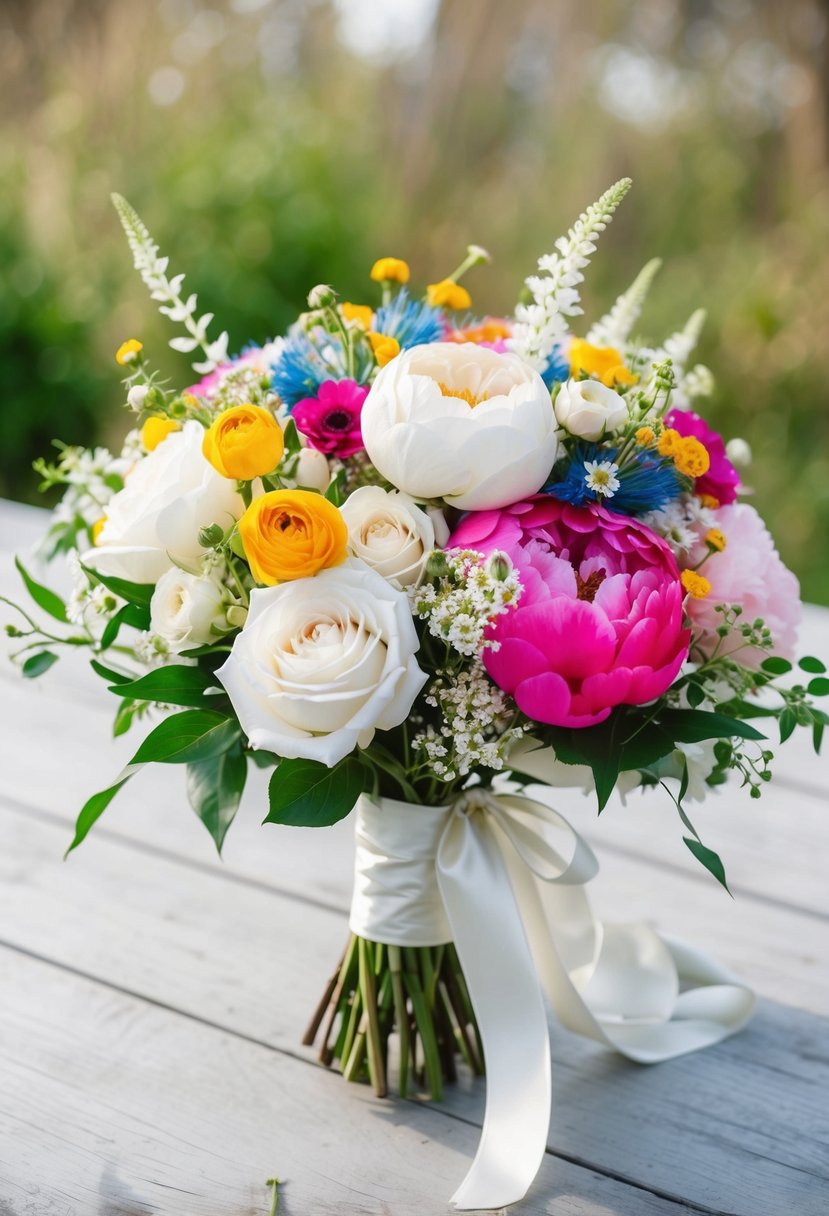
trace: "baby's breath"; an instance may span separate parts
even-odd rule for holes
[[[517,602],[521,591],[520,581],[508,557],[497,551],[488,558],[473,550],[459,550],[442,556],[444,569],[436,581],[423,584],[413,591],[413,609],[416,615],[427,621],[430,634],[444,641],[460,655],[477,657],[485,647],[497,648],[497,643],[484,637],[487,625]]]

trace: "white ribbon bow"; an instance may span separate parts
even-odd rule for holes
[[[451,807],[427,808],[389,800],[362,799],[358,805],[355,889],[350,922],[353,931],[372,940],[399,945],[436,945],[451,939],[455,943],[479,1026],[486,1064],[487,1096],[481,1140],[471,1168],[449,1204],[460,1210],[499,1208],[521,1200],[536,1175],[545,1153],[551,1106],[551,1066],[549,1036],[542,988],[562,1024],[643,1064],[665,1060],[717,1042],[740,1029],[752,1014],[755,996],[738,978],[705,954],[641,925],[604,925],[594,919],[584,887],[599,870],[594,853],[569,823],[548,804],[523,796],[474,790],[465,792]],[[568,862],[556,846],[562,834]]]

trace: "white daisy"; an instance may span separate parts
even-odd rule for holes
[[[621,485],[617,475],[620,466],[610,461],[605,461],[584,461],[584,467],[586,471],[585,478],[588,487],[601,497],[612,497]]]

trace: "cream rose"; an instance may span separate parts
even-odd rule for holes
[[[515,354],[502,354],[476,344],[433,343],[407,349],[380,370],[362,407],[361,426],[365,447],[374,465],[395,487],[418,500],[443,498],[451,505],[464,510],[490,509],[506,505],[539,491],[555,462],[558,446],[556,422],[547,388],[538,374]]]
[[[411,498],[398,492],[387,492],[378,486],[365,486],[354,491],[340,508],[348,530],[350,551],[397,587],[404,588],[414,584],[419,580],[429,555],[436,545],[435,525],[432,517],[416,505]],[[442,537],[437,543],[445,543],[449,531],[443,522]]]
[[[226,606],[224,589],[218,576],[214,573],[195,575],[174,567],[161,575],[150,602],[151,630],[166,641],[171,651],[175,653],[192,646],[198,646],[217,639],[212,627],[220,628],[226,625]]]
[[[219,474],[202,455],[203,426],[192,419],[137,463],[128,476],[124,487],[106,505],[106,521],[97,539],[96,546],[82,556],[84,564],[105,574],[137,583],[154,583],[177,563],[184,566],[197,564],[204,552],[197,539],[200,529],[212,523],[227,527],[244,513],[244,503],[236,491],[235,483]]]
[[[352,558],[315,576],[252,591],[249,616],[225,664],[217,672],[253,748],[270,750],[285,758],[307,758],[332,766],[359,746],[367,747],[377,729],[389,729],[403,723],[427,677],[418,666],[414,656],[419,644],[406,596],[361,561]]]
[[[570,434],[589,441],[594,441],[619,429],[628,420],[628,411],[625,401],[620,394],[596,380],[588,379],[579,381],[571,379],[562,385],[554,402],[555,415],[560,425]]]

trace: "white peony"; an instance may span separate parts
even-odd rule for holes
[[[192,419],[136,464],[128,476],[124,488],[112,497],[106,507],[106,521],[97,539],[96,546],[83,555],[82,562],[101,573],[137,583],[154,583],[175,564],[195,566],[204,552],[197,539],[200,529],[214,522],[226,528],[244,513],[244,504],[236,489],[236,483],[221,476],[202,454],[203,426]]]
[[[307,758],[332,766],[358,747],[368,747],[377,729],[391,729],[404,721],[427,678],[413,658],[419,644],[406,596],[359,560],[352,558],[315,576],[252,591],[249,617],[218,674],[253,748],[270,750],[285,758]]]
[[[589,379],[577,381],[572,379],[561,385],[554,404],[555,415],[560,425],[570,434],[589,441],[596,441],[622,427],[628,418],[628,410],[624,399],[620,394],[596,380]]]
[[[151,599],[151,631],[163,638],[172,653],[217,640],[212,627],[226,627],[226,607],[224,589],[217,572],[195,575],[174,567],[161,575]]]
[[[557,429],[549,392],[538,373],[516,355],[500,353],[472,343],[438,343],[420,345],[404,351],[379,371],[360,413],[362,434],[368,455],[380,473],[398,489],[418,500],[443,498],[451,505],[467,511],[505,506],[538,491],[549,475],[558,451]]]
[[[349,550],[397,587],[403,588],[416,584],[420,578],[429,555],[436,545],[435,523],[429,514],[417,506],[411,498],[398,492],[387,492],[378,486],[365,486],[354,491],[342,505],[341,512],[349,531]],[[445,543],[449,532],[440,516],[442,535],[436,543]]]

